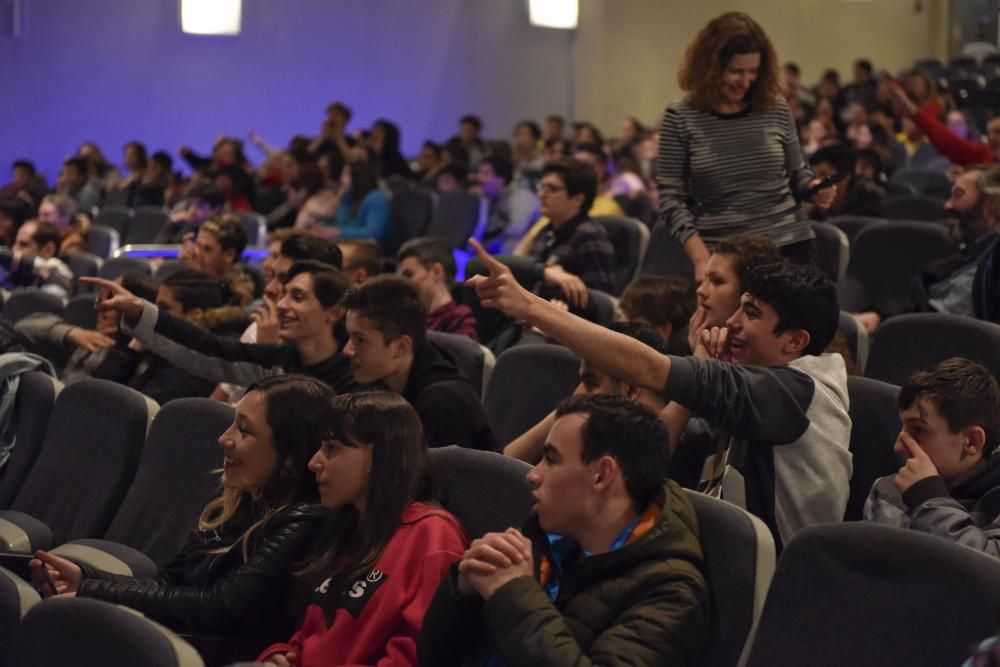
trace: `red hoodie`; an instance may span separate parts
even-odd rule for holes
[[[418,502],[410,505],[403,514],[402,522],[373,569],[341,593],[323,589],[330,583],[327,579],[316,589],[312,603],[307,607],[302,625],[287,644],[274,644],[257,657],[260,662],[277,653],[295,652],[298,667],[369,666],[390,667],[417,666],[416,644],[425,613],[450,565],[461,558],[469,543],[457,518],[444,510]]]

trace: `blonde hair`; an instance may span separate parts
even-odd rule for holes
[[[722,95],[722,76],[731,58],[738,54],[759,53],[761,59],[757,77],[748,94],[752,108],[762,110],[774,107],[781,97],[780,67],[776,52],[771,42],[759,24],[743,12],[730,12],[721,15],[710,21],[698,34],[687,48],[678,75],[679,87],[687,93],[689,101],[695,106],[705,110],[715,109],[724,102]]]

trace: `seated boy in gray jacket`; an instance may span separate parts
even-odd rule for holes
[[[924,531],[996,556],[1000,556],[1000,456],[994,455],[1000,436],[1000,387],[989,370],[967,359],[955,357],[914,374],[902,385],[898,400],[902,429],[895,444],[895,450],[905,461],[898,473],[876,480],[864,508],[864,518],[887,525]]]

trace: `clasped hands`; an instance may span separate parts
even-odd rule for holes
[[[501,587],[513,579],[525,576],[532,577],[534,573],[531,541],[515,528],[510,528],[501,533],[488,533],[481,538],[473,541],[460,562],[458,568],[458,591],[466,595],[477,593],[487,600]]]

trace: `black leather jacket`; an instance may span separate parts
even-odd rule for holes
[[[242,534],[252,524],[253,514],[247,510],[229,521],[222,532],[195,532],[177,557],[161,571],[156,579],[113,575],[82,564],[83,577],[77,594],[128,606],[177,631],[199,634],[288,637],[295,626],[289,603],[295,569],[308,553],[328,514],[327,510],[317,505],[299,503],[277,513],[251,534],[247,561],[243,560]]]

